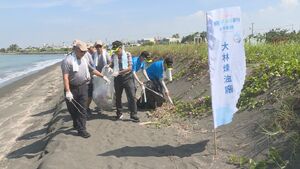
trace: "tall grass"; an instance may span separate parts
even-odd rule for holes
[[[266,44],[252,45],[246,44],[245,49],[247,62],[248,74],[238,105],[241,110],[248,109],[256,111],[266,105],[273,106],[269,111],[268,115],[269,119],[266,123],[261,125],[263,131],[267,136],[271,133],[275,140],[286,137],[290,145],[285,151],[290,151],[290,158],[284,160],[290,160],[300,156],[300,113],[294,107],[300,104],[299,100],[300,94],[300,44],[294,43],[286,43],[284,44]],[[200,73],[208,70],[208,66],[207,44],[175,44],[173,45],[160,45],[133,47],[128,49],[136,56],[142,51],[146,50],[151,52],[156,56],[160,56],[173,55],[176,63],[183,70],[177,70],[177,74],[174,75],[177,79],[194,74]],[[186,104],[179,103],[175,109],[181,116],[185,110],[191,112],[196,115],[198,111],[202,112],[203,105],[197,105],[192,101]],[[292,166],[292,163],[286,163],[285,167]],[[211,108],[205,107],[209,110]],[[269,147],[273,150],[274,148]]]

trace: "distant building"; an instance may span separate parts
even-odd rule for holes
[[[201,38],[200,34],[196,34],[194,37],[194,44],[201,43],[202,41],[202,36]]]
[[[155,44],[156,42],[155,38],[143,38],[143,39],[138,41],[139,44],[144,44],[151,43]]]
[[[181,38],[174,38],[170,37],[172,38],[164,38],[157,40],[157,43],[160,44],[176,44],[181,42]]]
[[[169,44],[176,43],[180,43],[181,42],[181,38],[166,38],[166,40]]]

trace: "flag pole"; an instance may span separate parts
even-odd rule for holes
[[[214,154],[213,159],[214,159],[216,155],[217,157],[217,145],[216,140],[217,142],[216,137],[216,128],[217,127],[213,126],[214,128],[214,132],[213,130],[214,136]],[[208,14],[206,11],[206,26],[208,22]],[[209,48],[208,50],[208,58],[209,56]],[[207,26],[207,28],[207,33],[209,30]],[[214,123],[215,123],[215,122],[213,119]],[[208,61],[209,63],[209,58]]]
[[[217,133],[215,132],[217,132],[215,127],[214,129],[214,155],[217,156],[217,140],[216,135]]]

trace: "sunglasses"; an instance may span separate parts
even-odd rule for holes
[[[94,47],[98,48],[102,48],[104,46],[100,45],[98,45]]]

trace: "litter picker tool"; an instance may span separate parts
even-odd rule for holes
[[[167,96],[169,101],[172,105],[174,104],[170,96],[169,95]]]
[[[86,110],[86,108],[85,108],[79,103],[74,99],[71,100],[73,101],[74,100],[75,103],[79,105],[82,109]]]
[[[145,87],[143,83],[142,87],[142,91],[144,96],[144,102],[146,103],[147,102],[146,93]]]
[[[162,98],[165,98],[162,96],[163,95],[147,87],[144,88],[152,92],[158,96]]]
[[[86,108],[85,108],[79,103],[74,99],[73,99],[70,101],[77,110],[81,115],[84,115],[79,109],[77,106],[78,105],[84,110],[86,110]],[[76,104],[77,104],[77,105],[76,106]]]
[[[158,96],[162,98],[164,98],[163,95],[147,87],[144,88],[152,92]],[[170,96],[168,96],[168,101],[173,105],[174,104]]]
[[[71,102],[73,105],[77,110],[80,114],[84,116],[84,115],[79,109],[73,101],[74,100],[73,98]]]

